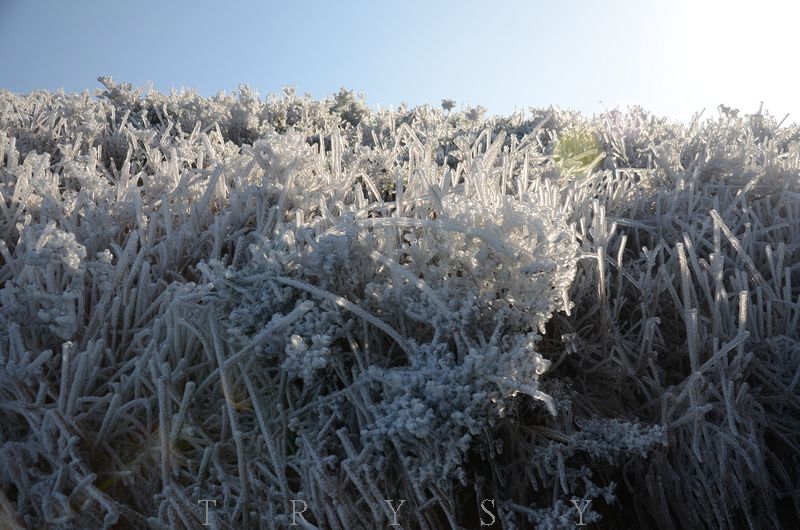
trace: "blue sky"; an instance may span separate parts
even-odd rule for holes
[[[455,99],[459,104],[483,105],[493,113],[509,113],[517,109],[555,105],[589,113],[637,103],[658,114],[685,120],[704,107],[709,116],[721,102],[752,113],[761,102],[780,119],[788,112],[794,121],[800,120],[800,103],[797,68],[792,66],[800,47],[792,38],[800,9],[782,1],[663,0],[459,1],[224,1],[0,0],[0,87],[23,93],[36,89],[94,90],[100,86],[95,78],[105,75],[140,86],[150,81],[158,91],[191,86],[205,96],[246,84],[265,95],[289,85],[320,98],[345,87],[365,93],[369,105],[438,103],[443,98]]]

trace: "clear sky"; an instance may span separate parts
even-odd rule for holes
[[[205,96],[246,83],[263,95],[289,85],[320,98],[344,87],[365,93],[369,105],[439,103],[442,98],[453,98],[460,104],[482,105],[494,113],[509,113],[517,109],[555,105],[590,113],[637,103],[658,114],[685,120],[704,107],[707,115],[715,114],[719,102],[753,113],[761,103],[779,119],[791,112],[790,121],[800,121],[800,40],[800,3],[790,0],[549,0],[545,1],[463,0],[393,1],[301,0],[269,1],[201,0],[0,0],[0,87],[23,93],[36,89],[93,90],[100,87],[96,77],[105,75],[140,86],[150,82],[158,91],[191,86]]]

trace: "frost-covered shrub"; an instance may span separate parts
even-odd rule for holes
[[[9,324],[13,321],[28,328],[46,329],[62,340],[71,339],[77,331],[84,303],[82,299],[85,268],[86,249],[76,241],[74,235],[58,229],[54,220],[45,225],[29,225],[23,229],[20,242],[15,249],[14,264],[18,269],[11,280],[4,283],[0,295]]]
[[[99,96],[39,92],[24,96],[0,92],[0,519],[33,528],[198,528],[206,520],[201,498],[217,501],[208,514],[211,527],[285,528],[292,522],[292,499],[304,499],[306,528],[379,528],[394,519],[385,499],[405,500],[397,519],[406,529],[477,528],[490,518],[480,505],[487,498],[498,528],[572,528],[579,520],[597,527],[695,528],[790,527],[797,517],[800,345],[800,220],[799,126],[779,123],[766,113],[743,115],[722,107],[719,118],[680,125],[636,108],[590,118],[553,108],[488,119],[483,108],[421,107],[374,111],[347,89],[320,101],[288,90],[263,100],[249,88],[205,98],[192,91],[161,94],[103,78]]]

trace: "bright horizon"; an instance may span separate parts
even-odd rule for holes
[[[456,100],[458,106],[483,106],[493,114],[508,114],[516,110],[553,105],[590,114],[637,104],[656,114],[686,121],[705,108],[705,116],[715,115],[719,103],[752,113],[761,105],[778,119],[789,113],[789,121],[800,121],[800,100],[796,95],[799,76],[789,65],[798,46],[791,42],[800,7],[776,0],[766,0],[759,3],[679,0],[671,3],[635,0],[540,2],[505,1],[491,5],[471,0],[431,2],[349,2],[340,4],[304,0],[283,4],[249,1],[229,2],[222,11],[217,2],[198,1],[110,3],[93,0],[75,2],[0,0],[0,48],[5,51],[0,77],[0,88],[23,93],[38,89],[76,91],[100,89],[99,75],[165,92],[171,89],[194,88],[205,97],[246,84],[264,96],[290,86],[318,98],[335,93],[342,87],[364,93],[369,106],[437,105],[445,98]]]

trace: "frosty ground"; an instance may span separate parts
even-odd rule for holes
[[[422,107],[375,111],[346,89],[322,101],[288,91],[262,99],[248,89],[204,99],[194,92],[146,93],[103,77],[98,95],[0,92],[0,520],[8,528],[241,528],[287,528],[296,514],[293,500],[303,499],[302,527],[326,529],[388,528],[394,517],[404,529],[478,528],[491,507],[494,528],[567,528],[581,521],[594,528],[790,528],[800,515],[800,127],[763,113],[745,114],[724,106],[685,125],[634,108],[588,118],[558,109],[533,109],[510,117],[486,117],[482,108]]]

